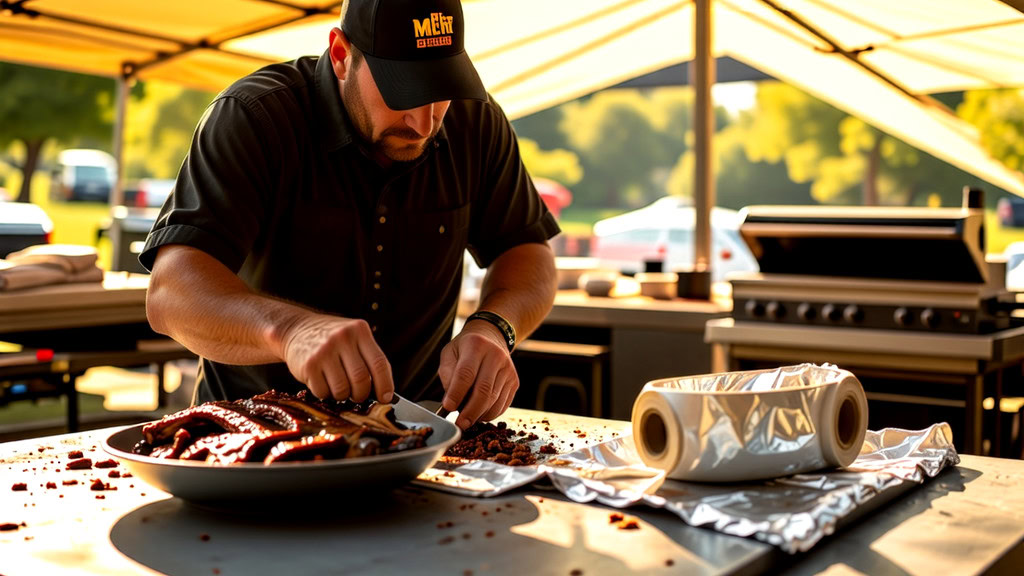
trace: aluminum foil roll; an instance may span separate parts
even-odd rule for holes
[[[856,459],[864,443],[868,412],[866,397],[859,381],[851,372],[829,365],[803,364],[768,370],[734,372],[658,380],[647,383],[635,402],[632,414],[633,433],[638,454],[646,465],[666,471],[669,479],[710,482],[739,482],[779,477],[830,467],[846,467]]]

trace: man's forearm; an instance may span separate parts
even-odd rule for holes
[[[215,361],[229,364],[246,365],[280,362],[283,358],[283,339],[289,327],[301,318],[314,313],[299,306],[254,293],[236,276],[218,261],[203,252],[183,246],[168,246],[160,249],[147,296],[147,314],[153,329],[173,338],[197,354]]]
[[[553,252],[547,244],[531,243],[517,246],[502,254],[489,267],[482,286],[479,309],[496,312],[508,320],[516,330],[518,340],[522,341],[540,325],[552,307],[557,289]]]

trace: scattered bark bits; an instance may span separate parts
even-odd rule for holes
[[[617,527],[621,530],[636,530],[640,529],[639,523],[634,519],[630,519],[619,523]]]
[[[437,524],[437,528],[440,529],[450,528],[454,526],[454,523],[451,521],[445,521],[447,522],[442,522]]]
[[[539,452],[542,454],[557,454],[557,449],[553,444],[549,443],[544,445],[539,448]]]
[[[99,499],[105,499],[105,495],[101,494],[99,494],[94,498]]]
[[[109,470],[108,477],[111,478],[119,478],[121,477],[121,473],[119,471],[115,470],[111,470],[110,472]]]
[[[665,565],[670,567],[674,565],[674,560],[670,559],[668,559],[665,561]]]
[[[484,459],[507,465],[518,466],[536,464],[536,457],[528,443],[530,437],[516,439],[519,433],[509,428],[504,421],[496,424],[484,423],[478,423],[472,426],[464,432],[462,440],[449,448],[445,455],[451,457],[470,459]]]
[[[616,523],[620,522],[624,519],[624,515],[622,514],[617,513],[613,513],[609,515],[609,523]]]
[[[45,486],[48,489],[56,489],[57,487],[56,483],[54,482],[47,482]]]
[[[570,571],[570,576],[582,576],[583,574],[583,570],[578,568]]]
[[[490,531],[490,530],[486,532],[485,535],[486,538],[490,538],[494,537],[495,533],[494,531]]]
[[[97,468],[112,468],[116,467],[118,463],[112,459],[105,460],[96,462],[94,466]]]
[[[199,536],[199,539],[204,542],[208,542],[211,538],[209,534],[205,533],[201,533]]]
[[[101,479],[97,478],[92,481],[90,485],[90,489],[94,491],[115,490],[117,489],[116,486],[113,486],[108,483],[104,483]]]
[[[72,479],[68,480],[64,480],[62,481],[62,485],[69,486],[78,484],[78,480],[76,479]]]
[[[450,535],[442,538],[438,541],[438,544],[443,545],[449,544],[455,541],[455,537]]]
[[[14,531],[26,526],[25,521],[20,523],[0,523],[0,531]]]
[[[471,534],[467,532],[462,534],[462,538],[466,540],[471,539]]]
[[[82,458],[75,460],[73,460],[67,463],[66,468],[70,470],[76,470],[91,469],[93,465],[91,459],[87,458]]]
[[[83,458],[83,452],[80,450],[73,450],[68,453],[67,457],[70,459],[78,459]]]
[[[27,491],[27,484],[25,483],[14,483],[11,488],[12,491]]]

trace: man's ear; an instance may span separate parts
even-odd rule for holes
[[[347,68],[346,59],[350,53],[350,43],[343,31],[336,27],[330,31],[329,48],[328,52],[335,75],[340,80],[344,80],[347,73]]]

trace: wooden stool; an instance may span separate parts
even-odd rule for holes
[[[538,385],[534,407],[539,410],[551,410],[546,404],[546,396],[551,390],[560,388],[572,391],[579,401],[579,413],[595,417],[604,417],[604,373],[609,350],[608,346],[527,339],[518,344],[513,354],[513,360],[527,359],[553,363],[563,362],[588,364],[590,368],[590,379],[589,386],[579,378],[563,374],[548,374],[541,378]]]

